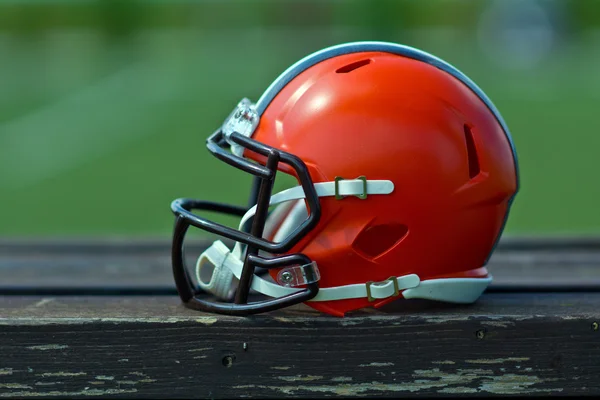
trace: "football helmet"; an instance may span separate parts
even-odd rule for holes
[[[207,148],[216,158],[255,177],[248,207],[185,198],[173,201],[171,207],[176,217],[172,247],[172,266],[178,292],[185,305],[198,310],[235,315],[245,315],[277,309],[302,302],[325,313],[343,317],[346,312],[370,306],[378,307],[400,298],[416,298],[458,303],[473,303],[492,281],[485,266],[502,232],[519,183],[516,151],[510,133],[498,110],[478,86],[453,66],[421,50],[387,42],[355,42],[323,49],[297,62],[276,78],[256,103],[243,99],[225,121],[207,140]],[[184,238],[191,225],[230,240],[233,249],[219,239],[201,254],[192,273],[185,267]],[[240,217],[239,230],[209,220],[193,210],[225,213]],[[298,185],[273,194],[273,183],[277,174],[291,175]],[[261,293],[256,301],[250,297]]]

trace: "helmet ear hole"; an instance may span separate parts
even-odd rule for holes
[[[409,230],[407,226],[402,224],[383,224],[379,225],[370,225],[365,227],[357,236],[352,245],[353,249],[369,258],[375,258],[382,255],[394,247],[408,235]]]

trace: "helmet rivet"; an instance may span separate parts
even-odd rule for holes
[[[286,284],[291,283],[293,279],[293,278],[292,274],[288,271],[286,271],[281,274],[281,281]]]

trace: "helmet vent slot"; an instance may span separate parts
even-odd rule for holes
[[[365,227],[359,234],[353,242],[352,247],[357,251],[370,258],[375,258],[382,255],[393,248],[398,243],[407,236],[409,230],[407,226],[402,224],[384,224],[380,225],[373,225]]]
[[[466,145],[468,161],[469,170],[469,174],[470,180],[477,176],[480,172],[480,165],[477,153],[475,144],[472,133],[471,127],[466,124],[464,126],[464,133]]]
[[[336,70],[336,73],[348,73],[367,65],[371,63],[371,59],[362,59],[364,60],[357,61],[346,65]]]

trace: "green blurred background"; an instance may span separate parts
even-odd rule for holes
[[[510,234],[561,234],[600,232],[600,159],[600,0],[548,1],[518,0],[480,1],[310,1],[304,0],[224,1],[52,1],[0,0],[0,236],[80,235],[169,235],[174,221],[168,205],[175,197],[196,197],[246,204],[251,178],[209,156],[203,144],[243,96],[256,101],[265,88],[292,62],[326,46],[354,40],[385,40],[421,48],[452,63],[482,87],[502,113],[512,132],[520,159],[522,188],[514,203],[506,232]]]

